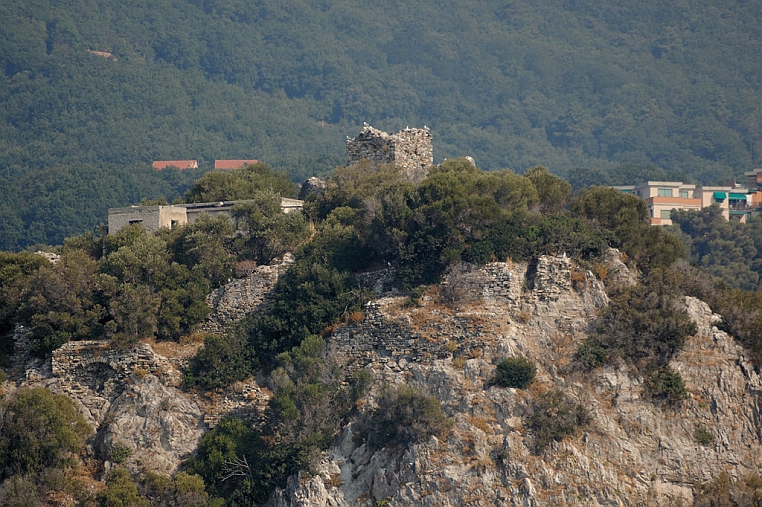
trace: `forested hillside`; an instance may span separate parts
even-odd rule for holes
[[[149,171],[153,159],[196,158],[208,169],[215,158],[255,158],[287,171],[294,180],[330,171],[344,160],[344,135],[355,135],[364,120],[387,131],[428,124],[434,136],[435,161],[470,154],[484,169],[510,168],[518,173],[538,163],[563,176],[575,168],[600,169],[602,177],[621,164],[655,164],[668,175],[709,183],[727,180],[760,163],[751,146],[761,140],[761,4],[734,0],[665,3],[649,0],[626,6],[582,0],[499,3],[482,0],[405,3],[387,0],[364,3],[318,0],[255,1],[221,0],[158,0],[150,2],[16,0],[0,5],[0,63],[5,79],[0,79],[0,207],[4,217],[0,249],[17,249],[36,242],[60,243],[64,237],[104,221],[106,208],[146,198],[180,195],[194,178]]]
[[[536,481],[539,489],[565,484],[581,504],[594,505],[603,493],[620,503],[651,495],[651,472],[637,489],[608,486],[638,473],[641,461],[694,494],[684,505],[757,505],[729,499],[759,494],[762,485],[755,456],[743,443],[758,440],[756,389],[737,389],[732,408],[701,396],[696,370],[712,389],[746,370],[756,386],[762,357],[762,292],[731,287],[683,259],[688,251],[716,275],[739,272],[739,286],[757,275],[755,261],[745,271],[734,256],[706,260],[705,250],[756,252],[717,222],[717,209],[676,216],[683,241],[664,227],[652,227],[644,200],[608,187],[590,187],[572,196],[572,184],[536,165],[521,176],[508,170],[486,172],[462,157],[434,166],[425,180],[413,185],[397,167],[363,163],[336,169],[323,192],[308,195],[302,212],[281,213],[280,195],[294,190],[290,180],[262,163],[239,170],[202,176],[185,195],[186,200],[252,199],[235,205],[231,217],[204,215],[195,222],[149,233],[137,223],[102,237],[90,233],[68,238],[52,261],[33,252],[0,253],[0,384],[10,377],[0,402],[0,505],[71,505],[111,507],[116,505],[234,507],[290,504],[267,502],[277,488],[303,485],[312,477],[333,490],[363,474],[318,475],[334,443],[388,454],[373,470],[393,469],[389,456],[412,456],[411,447],[436,442],[436,453],[448,452],[445,463],[466,463],[478,452],[488,457],[455,478],[492,493],[485,480],[506,491],[504,498],[526,499],[512,466],[541,466],[571,479]],[[242,282],[261,303],[263,279],[252,271],[292,252],[288,267],[266,290],[269,301],[215,333],[204,332],[210,291]],[[148,343],[185,359],[176,363],[121,360],[129,375],[119,376],[104,350],[145,351]],[[69,398],[41,388],[43,363],[32,358],[45,359],[45,371],[82,372],[83,378],[59,374],[45,386],[74,385],[71,396],[105,408],[84,420]],[[208,429],[192,456],[166,443],[156,421],[174,435],[186,427]],[[406,481],[426,496],[441,495],[440,505],[466,505],[462,491],[425,480]],[[261,424],[248,423],[243,411],[216,412],[217,397],[246,392],[245,406],[261,409]],[[353,486],[364,498],[335,505],[420,505],[425,502],[380,502],[409,486],[393,483],[381,493]],[[644,421],[657,418],[665,433],[642,431],[615,411],[636,403]],[[158,471],[142,461],[156,441],[179,462]],[[224,416],[214,428],[182,398],[209,399],[208,409]],[[484,435],[504,419],[518,420],[483,445],[466,440],[479,425]],[[620,374],[632,389],[626,402],[601,380]],[[553,457],[567,454],[581,441],[591,457],[574,466]],[[77,342],[84,348],[66,353],[78,358],[93,353],[93,363],[73,363],[50,356]],[[667,438],[673,442],[682,459],[662,459]],[[496,408],[484,416],[466,415],[492,398]],[[376,341],[365,329],[385,329],[391,341]],[[123,413],[140,415],[139,426],[122,426]],[[712,353],[730,350],[719,373]],[[740,463],[752,472],[730,476],[725,469]],[[530,336],[529,346],[491,348]],[[263,399],[240,387],[246,383],[269,393]],[[138,445],[125,427],[150,435]],[[493,297],[482,287],[516,287]],[[747,410],[749,426],[730,423]],[[591,404],[579,393],[605,393]],[[403,361],[415,368],[387,375]],[[760,222],[752,221],[745,232],[754,236]],[[339,437],[350,422],[354,438]],[[443,386],[464,386],[450,397]],[[738,440],[713,447],[731,434]],[[383,303],[389,319],[376,317]],[[151,384],[154,391],[126,391]],[[554,498],[538,505],[563,505]],[[714,348],[696,348],[696,339]],[[606,475],[591,481],[589,471]],[[692,317],[700,306],[704,319]],[[84,352],[97,343],[99,353]],[[583,469],[593,462],[609,465]],[[512,433],[510,451],[503,444]]]

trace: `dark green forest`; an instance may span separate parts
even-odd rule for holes
[[[434,136],[436,161],[470,154],[484,170],[510,169],[519,173],[539,163],[574,183],[628,183],[616,169],[625,163],[640,172],[705,183],[724,182],[759,164],[761,146],[762,4],[749,1],[605,3],[582,0],[495,3],[482,0],[407,3],[387,0],[366,3],[318,0],[189,0],[118,3],[111,0],[13,1],[0,4],[0,175],[0,249],[17,250],[36,243],[60,244],[66,236],[88,230],[105,220],[106,209],[154,198],[180,196],[199,174],[151,173],[149,164],[156,159],[198,159],[205,170],[218,158],[255,158],[287,172],[294,181],[328,173],[344,161],[344,138],[356,135],[364,120],[386,131],[428,124]]]

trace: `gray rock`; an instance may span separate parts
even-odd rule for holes
[[[313,176],[308,179],[301,185],[300,190],[298,197],[299,200],[306,200],[308,196],[315,195],[320,195],[326,192],[327,186],[327,182],[319,178]]]

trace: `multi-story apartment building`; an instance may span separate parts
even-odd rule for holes
[[[672,209],[685,210],[697,210],[714,205],[720,208],[725,219],[736,218],[744,222],[751,211],[762,204],[762,191],[758,192],[734,185],[730,186],[698,186],[681,182],[649,181],[637,185],[615,187],[620,190],[638,196],[646,201],[652,225],[672,225],[671,215]],[[760,179],[760,190],[762,190],[762,169],[759,169]]]

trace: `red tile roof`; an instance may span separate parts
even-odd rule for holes
[[[221,170],[228,170],[237,169],[248,165],[252,165],[258,163],[258,160],[215,160],[214,168]]]
[[[152,167],[156,170],[160,170],[172,167],[176,168],[180,170],[189,169],[194,169],[198,168],[198,160],[168,160],[166,161],[153,161]]]

